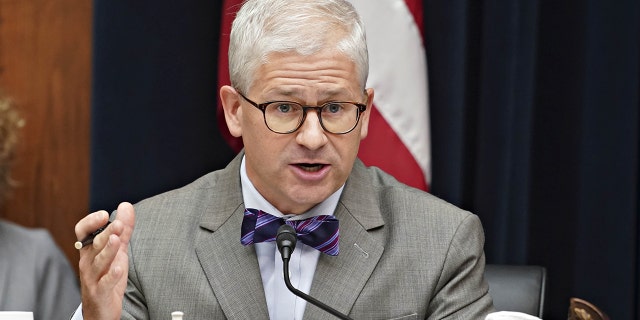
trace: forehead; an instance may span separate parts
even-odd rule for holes
[[[297,96],[316,93],[316,95],[349,95],[361,90],[355,63],[345,54],[336,50],[326,49],[306,56],[295,52],[276,52],[268,55],[265,62],[256,70],[253,83],[252,90],[262,94],[273,94]]]

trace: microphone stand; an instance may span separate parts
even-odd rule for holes
[[[283,262],[284,281],[288,289],[297,296],[302,298],[307,301],[341,319],[346,320],[352,320],[352,319],[329,306],[297,289],[291,284],[289,273],[289,263],[290,257],[295,248],[297,240],[297,236],[292,226],[285,224],[278,229],[276,239],[278,249],[281,254]]]
[[[351,318],[343,314],[329,306],[297,289],[291,284],[289,276],[289,259],[284,259],[283,257],[283,262],[284,280],[287,287],[291,292],[298,296],[302,298],[337,317],[344,320],[352,320]]]

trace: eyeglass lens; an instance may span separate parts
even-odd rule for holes
[[[284,102],[280,101],[267,104],[264,111],[265,119],[267,126],[273,131],[281,133],[287,133],[295,131],[301,125],[306,112],[311,111],[308,109],[320,109],[320,121],[324,129],[332,133],[345,133],[352,130],[357,124],[359,116],[359,107],[353,103],[343,102],[330,102],[318,107],[306,107],[294,102]]]

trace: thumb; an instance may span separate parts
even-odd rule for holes
[[[118,205],[116,216],[116,220],[120,220],[123,223],[124,229],[120,237],[123,244],[128,244],[129,241],[134,228],[135,220],[135,210],[132,204],[127,202],[123,202]]]

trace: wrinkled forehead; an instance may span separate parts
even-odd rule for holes
[[[357,97],[356,93],[364,90],[357,75],[356,64],[348,55],[335,49],[326,48],[313,54],[305,55],[293,51],[283,52],[275,52],[268,55],[265,62],[259,66],[254,74],[251,90],[264,93],[269,92],[277,92],[279,96],[297,96],[307,94],[316,97],[334,96],[349,97]]]

